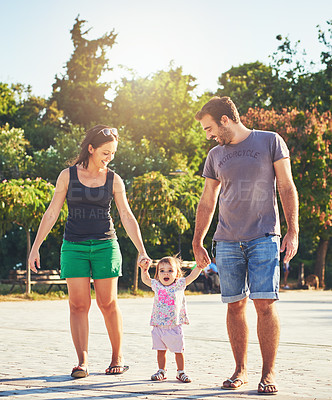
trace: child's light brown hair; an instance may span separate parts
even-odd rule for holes
[[[168,257],[163,257],[157,264],[155,272],[154,279],[158,280],[159,269],[161,265],[162,264],[166,264],[170,265],[175,268],[177,272],[176,279],[180,278],[183,276],[182,267],[182,261],[181,259],[177,257],[167,256]]]

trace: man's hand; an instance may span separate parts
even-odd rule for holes
[[[280,250],[280,252],[286,251],[284,258],[284,263],[287,263],[296,255],[298,247],[298,234],[296,233],[287,232],[283,239],[282,244]]]
[[[193,245],[193,250],[195,258],[196,263],[198,268],[203,269],[208,266],[211,262],[211,260],[205,248],[201,245]]]

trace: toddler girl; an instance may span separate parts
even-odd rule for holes
[[[148,271],[148,267],[142,267],[141,272],[142,281],[153,290],[155,294],[152,314],[150,323],[153,327],[152,331],[153,349],[157,351],[158,371],[150,377],[152,381],[166,380],[166,353],[167,349],[175,353],[175,358],[177,366],[177,373],[176,378],[182,382],[188,383],[192,380],[184,373],[184,339],[181,325],[189,323],[186,311],[186,307],[184,291],[186,287],[199,276],[201,270],[197,266],[186,278],[182,277],[181,264],[181,259],[174,257],[164,257],[158,262],[154,278],[155,279],[151,279]]]

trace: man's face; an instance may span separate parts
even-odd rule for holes
[[[206,133],[206,138],[209,140],[213,140],[217,141],[219,145],[223,146],[231,143],[233,139],[234,135],[229,126],[229,120],[227,116],[222,116],[219,126],[211,116],[212,115],[206,114],[201,120],[200,122],[203,128]]]

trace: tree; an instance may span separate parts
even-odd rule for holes
[[[83,128],[69,124],[69,125],[56,132],[54,139],[54,145],[50,146],[46,149],[42,149],[33,153],[33,157],[35,164],[32,173],[35,176],[39,176],[49,181],[55,182],[61,170],[67,167],[78,154],[80,150],[80,145],[84,137],[85,133]]]
[[[134,178],[133,182],[128,191],[128,200],[132,210],[140,226],[149,254],[154,258],[159,258],[166,254],[174,254],[178,252],[179,236],[190,230],[193,234],[196,207],[203,189],[204,179],[193,174],[171,177],[167,177],[157,171],[153,171]],[[125,232],[120,223],[119,216],[113,212],[114,216],[114,221],[120,241],[126,236]],[[134,279],[134,289],[137,289],[137,264]],[[127,246],[125,257],[127,262],[128,248]],[[133,259],[133,255],[130,251],[130,258]],[[130,270],[125,272],[130,275]]]
[[[26,179],[13,179],[9,181],[5,180],[0,184],[0,237],[10,230],[13,223],[22,227],[26,233],[27,247],[26,265],[27,277],[26,294],[30,293],[30,270],[27,262],[31,247],[30,231],[38,228],[41,219],[53,195],[54,190],[54,186],[47,182],[39,178],[32,180],[28,178]],[[65,220],[67,213],[66,205],[62,210],[60,214],[57,226]]]
[[[218,96],[230,96],[237,106],[240,114],[245,114],[250,107],[270,108],[273,107],[278,108],[285,102],[288,90],[283,79],[279,79],[274,72],[272,67],[258,61],[256,62],[243,64],[237,67],[233,67],[224,73],[218,78],[218,82],[221,87],[217,92]]]
[[[88,128],[95,122],[106,121],[109,109],[108,102],[105,97],[106,91],[110,88],[109,84],[99,82],[102,72],[110,70],[106,54],[107,50],[112,48],[117,35],[112,32],[97,39],[91,40],[85,39],[90,29],[82,32],[84,24],[88,21],[80,20],[78,16],[74,25],[71,31],[71,36],[74,47],[74,51],[70,59],[67,63],[67,72],[61,77],[56,76],[56,80],[53,86],[53,90],[52,99],[56,101],[59,109],[63,110],[66,121]]]
[[[32,157],[27,154],[27,147],[29,146],[29,142],[25,139],[23,130],[15,128],[10,129],[8,123],[4,127],[0,128],[0,179],[9,179],[22,177],[26,177],[33,166]]]
[[[0,126],[2,126],[8,123],[8,124],[12,125],[14,120],[15,120],[15,116],[20,106],[19,102],[24,91],[23,85],[18,84],[9,86],[8,84],[0,82]]]
[[[323,47],[320,57],[320,63],[308,60],[305,50],[301,48],[301,43],[299,40],[293,44],[288,37],[284,38],[280,34],[276,37],[281,43],[271,57],[271,65],[277,75],[278,79],[286,82],[288,99],[284,103],[283,107],[295,107],[300,110],[313,110],[315,107],[320,113],[331,110],[331,101],[332,83],[331,79],[332,63],[332,45],[331,41],[332,37],[332,20],[327,21],[327,33],[318,25],[318,41]]]
[[[202,133],[198,131],[198,126],[194,118],[195,113],[198,109],[198,103],[195,97],[194,90],[196,86],[195,79],[190,75],[184,75],[180,67],[176,68],[171,65],[168,71],[159,71],[150,77],[129,80],[125,78],[117,89],[117,93],[112,105],[111,116],[112,124],[117,127],[122,127],[122,133],[130,144],[126,150],[126,158],[132,160],[131,164],[135,162],[137,155],[137,147],[148,144],[154,150],[155,159],[164,159],[163,171],[165,173],[176,167],[176,163],[181,160],[183,168],[196,169],[204,156],[206,144]],[[148,140],[142,143],[142,138]],[[117,156],[116,163],[120,158]]]
[[[62,123],[63,113],[57,109],[56,104],[54,101],[43,99],[45,98],[33,96],[29,91],[27,98],[21,101],[13,122],[14,126],[24,129],[25,137],[28,139],[33,150],[45,149],[54,144],[54,138],[62,128]]]
[[[330,150],[332,144],[331,119],[331,112],[326,112],[321,115],[315,109],[311,111],[299,111],[295,109],[289,111],[285,109],[279,114],[274,110],[250,109],[242,119],[246,126],[258,129],[275,131],[281,134],[285,140],[290,150],[294,181],[299,193],[300,219],[300,235],[310,235],[311,243],[319,242],[315,266],[315,273],[320,277],[320,284],[323,288],[325,284],[324,276],[326,255],[329,241],[332,234],[332,156]]]
[[[300,41],[292,43],[288,37],[284,38],[279,34],[276,39],[282,42],[271,56],[271,62],[269,66],[258,61],[253,63],[246,63],[224,72],[218,79],[220,87],[217,92],[218,96],[230,96],[237,106],[241,114],[246,113],[248,109],[256,107],[281,111],[285,108],[296,108],[303,111],[315,108],[320,112],[330,111],[331,105],[332,82],[331,78],[332,56],[331,29],[332,21],[327,21],[328,26],[327,33],[318,26],[318,42],[324,46],[320,58],[320,62],[308,61],[305,50],[301,50]]]

